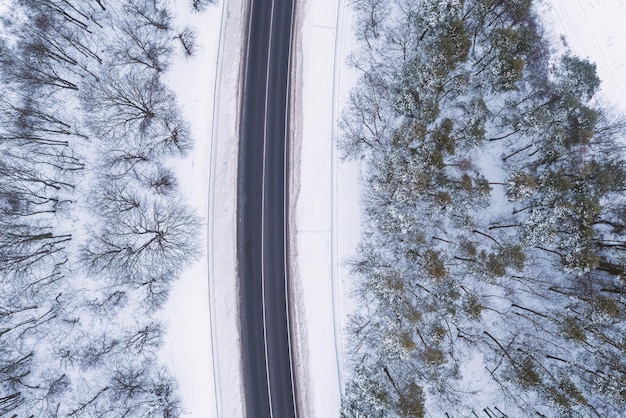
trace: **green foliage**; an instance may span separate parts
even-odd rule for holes
[[[563,195],[569,192],[574,188],[574,184],[571,178],[567,174],[564,170],[560,169],[556,171],[550,170],[545,173],[543,177],[543,182],[542,186],[553,190],[557,193]]]
[[[587,273],[592,271],[598,267],[600,261],[594,248],[588,243],[584,241],[584,237],[582,237],[584,247],[576,248],[567,255],[562,261],[563,265],[572,270]],[[593,233],[593,229],[589,228],[584,229]]]
[[[484,139],[485,133],[485,119],[475,119],[469,126],[468,135],[468,139],[473,143],[480,143]]]
[[[559,384],[559,387],[565,396],[574,401],[580,404],[587,405],[588,403],[587,399],[583,395],[579,389],[572,381],[572,380],[564,376]]]
[[[474,189],[476,193],[479,197],[483,199],[488,198],[492,190],[491,186],[488,181],[485,177],[481,175],[482,176],[477,176],[474,180],[474,185],[475,183]]]
[[[523,58],[509,55],[501,55],[498,68],[499,70],[499,74],[498,85],[501,90],[512,90],[517,87],[516,83],[522,78],[525,62]]]
[[[514,245],[505,247],[501,251],[502,257],[506,260],[508,264],[518,271],[522,272],[526,259],[526,255],[521,245]]]
[[[470,35],[465,31],[463,19],[454,19],[446,25],[444,31],[439,38],[439,49],[441,50],[444,61],[445,68],[449,71],[454,69],[458,64],[467,60],[469,51],[471,44]]]
[[[605,314],[612,318],[618,318],[622,316],[622,310],[616,301],[612,298],[600,295],[596,295],[592,301],[592,305],[595,310],[601,314]]]
[[[383,378],[379,375],[373,374],[371,370],[366,370],[362,367],[358,367],[353,376],[346,384],[346,394],[342,399],[342,403],[341,418],[381,417],[390,408],[391,396],[381,382]]]
[[[565,411],[569,411],[575,404],[586,405],[588,404],[588,402],[579,389],[569,378],[565,377],[559,382],[558,386],[549,386],[546,391],[549,398],[550,398]]]
[[[501,5],[503,11],[509,18],[513,23],[521,23],[528,19],[531,9],[534,0],[494,0],[489,2],[495,5]]]
[[[503,277],[506,273],[506,264],[504,260],[499,253],[488,253],[482,250],[480,256],[484,263],[485,269],[485,273],[491,276],[499,277]]]
[[[416,344],[414,340],[413,339],[411,334],[407,332],[405,332],[400,335],[400,343],[403,349],[407,351],[412,351],[416,348]]]
[[[424,85],[440,85],[445,77],[447,73],[442,72],[440,68],[431,68],[432,72],[427,77],[424,73],[427,67],[417,57],[409,62],[405,63],[402,70],[403,76],[393,81],[394,86],[393,93],[394,97],[393,106],[399,113],[407,117],[418,121],[427,125],[435,121],[441,112],[438,94],[434,89],[425,89]]]
[[[448,118],[444,118],[441,123],[434,131],[432,137],[435,144],[435,149],[441,152],[445,151],[452,156],[455,152],[455,140],[451,134],[453,127],[453,121]]]
[[[426,266],[426,270],[429,276],[437,280],[443,280],[448,276],[448,272],[441,257],[439,251],[428,249],[423,256],[424,262]]]
[[[590,185],[592,190],[600,196],[612,191],[623,191],[626,187],[626,170],[624,164],[620,161],[616,162],[592,160],[585,167],[585,179]]]
[[[395,292],[401,293],[404,289],[404,281],[401,279],[397,277],[393,276],[385,276],[382,280],[385,286],[385,288],[391,290]]]
[[[424,417],[426,411],[424,405],[425,400],[422,387],[418,385],[413,381],[410,381],[403,389],[399,396],[398,407],[400,416],[406,418],[420,418]]]
[[[416,262],[419,258],[419,252],[413,249],[410,249],[406,251],[405,255],[408,260],[412,262]]]
[[[579,220],[581,224],[581,230],[585,227],[591,225],[600,215],[602,211],[602,206],[600,202],[595,198],[591,196],[582,196],[576,203],[577,205],[576,210]],[[592,239],[595,233],[593,229],[588,228],[588,233],[586,237],[588,239]]]
[[[515,172],[508,182],[507,197],[512,201],[516,201],[529,197],[537,189],[538,185],[535,179],[535,174],[528,172]]]
[[[561,329],[566,338],[576,341],[581,342],[585,342],[587,339],[586,333],[582,327],[580,322],[577,318],[571,317],[565,317],[561,324]]]
[[[557,81],[559,90],[564,94],[578,98],[584,102],[592,98],[598,90],[601,82],[596,73],[596,64],[584,59],[566,53],[561,59],[560,65],[557,71]]]
[[[422,313],[417,309],[411,306],[410,306],[406,313],[406,318],[411,324],[415,324],[421,321],[422,317]]]
[[[430,365],[435,366],[439,366],[445,362],[445,356],[443,352],[439,348],[435,347],[428,347],[423,350],[421,355],[425,362]]]
[[[463,306],[465,311],[471,319],[476,320],[480,320],[483,307],[480,302],[479,298],[475,295],[468,295]]]
[[[470,257],[474,257],[477,255],[477,251],[476,246],[473,242],[466,239],[462,239],[461,244],[460,242],[461,253],[463,256]]]
[[[460,186],[462,190],[468,193],[472,192],[473,186],[473,185],[471,177],[466,173],[464,173],[461,178],[460,182]]]
[[[594,131],[598,118],[598,112],[595,110],[582,105],[581,107],[568,115],[568,121],[566,145],[568,146],[579,145],[584,145],[588,144],[594,135]]]
[[[420,123],[417,123],[412,126],[412,131],[413,135],[416,140],[421,141],[425,139],[428,131],[427,130],[426,126]]]
[[[464,117],[458,122],[461,126],[459,132],[459,140],[462,141],[463,145],[471,147],[480,145],[485,138],[485,123],[488,117],[489,111],[482,97],[473,97],[467,104],[463,104]]]
[[[491,46],[494,56],[487,64],[491,62],[496,76],[492,83],[491,89],[495,91],[502,90],[512,90],[517,88],[517,82],[522,78],[525,65],[525,60],[524,56],[530,49],[533,43],[528,37],[528,33],[513,27],[497,28],[491,33],[490,37],[492,45]]]
[[[433,341],[437,342],[441,342],[447,334],[447,330],[446,329],[442,324],[436,323],[436,324],[432,326],[428,333],[431,337]]]
[[[480,175],[473,177],[467,173],[463,173],[458,183],[458,187],[463,194],[468,197],[465,200],[465,204],[471,205],[475,204],[480,205],[484,205],[486,204],[492,190],[491,186],[486,178]]]
[[[535,387],[539,386],[542,382],[542,380],[536,369],[537,367],[535,362],[531,356],[525,355],[517,364],[513,364],[513,366],[515,373],[514,373],[516,381],[515,383],[524,388],[528,388]]]
[[[444,207],[444,208],[452,202],[452,198],[449,192],[445,191],[441,191],[436,194],[435,199],[435,200],[439,206]]]

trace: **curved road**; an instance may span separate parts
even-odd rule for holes
[[[240,310],[244,372],[245,395],[247,416],[251,418],[263,417],[284,418],[297,417],[290,346],[288,302],[286,236],[286,184],[289,69],[293,0],[251,0],[249,15],[248,44],[246,60],[238,174],[238,258],[240,285]]]

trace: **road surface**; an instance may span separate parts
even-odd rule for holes
[[[289,67],[293,6],[293,0],[252,0],[249,12],[249,26],[242,110],[238,181],[238,258],[240,286],[240,311],[243,357],[246,411],[249,418],[288,418],[296,416],[296,411],[289,335],[288,292],[286,276],[286,182]]]

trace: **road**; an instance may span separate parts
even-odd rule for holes
[[[242,110],[238,181],[238,257],[240,288],[240,310],[246,409],[248,418],[288,418],[296,416],[296,412],[289,333],[288,294],[286,240],[286,184],[289,69],[293,0],[251,0]]]

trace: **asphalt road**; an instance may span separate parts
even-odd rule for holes
[[[290,348],[286,269],[286,244],[285,240],[287,139],[289,69],[293,0],[251,0],[247,53],[239,151],[238,194],[238,246],[240,290],[240,308],[246,409],[248,418],[266,417],[281,418],[296,417],[296,412]]]

